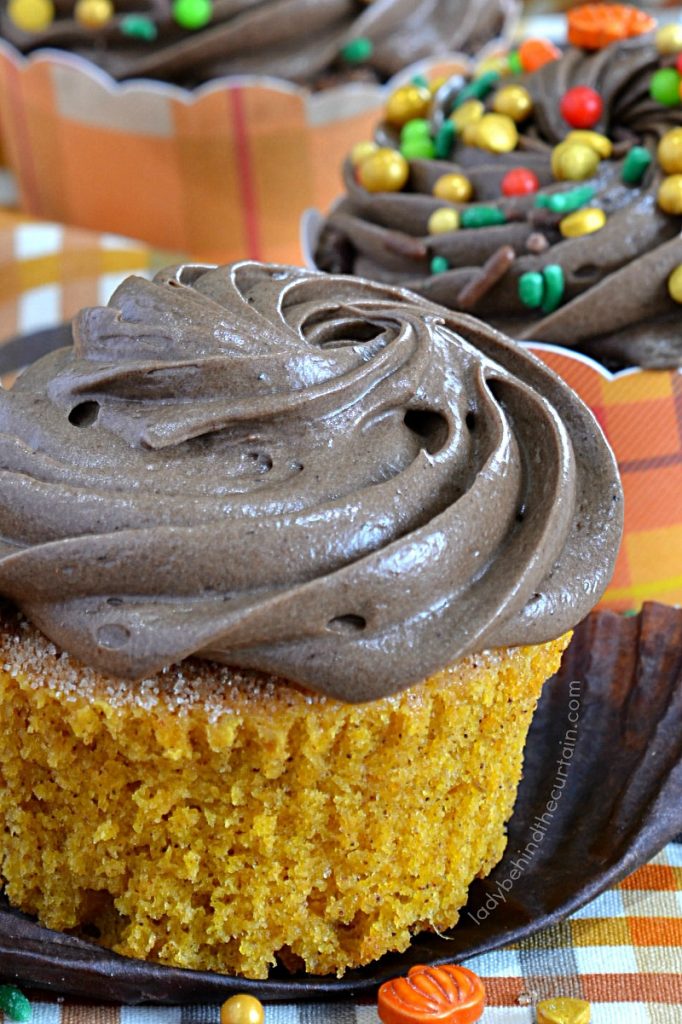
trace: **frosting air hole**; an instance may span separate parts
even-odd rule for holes
[[[99,628],[97,632],[97,641],[100,647],[113,650],[123,647],[128,641],[130,637],[130,633],[128,629],[120,624],[112,623],[107,623]]]
[[[265,453],[256,451],[250,451],[247,456],[250,462],[257,473],[261,474],[269,472],[272,469],[273,463],[272,457]]]
[[[366,621],[364,617],[352,613],[332,618],[327,624],[327,629],[339,633],[351,633],[363,631],[366,627]]]
[[[95,401],[85,401],[75,406],[68,414],[68,419],[71,424],[77,427],[88,427],[94,424],[97,420],[99,413],[100,405]]]
[[[429,454],[435,454],[445,446],[449,433],[449,427],[446,419],[441,413],[423,409],[408,409],[404,417],[405,426],[420,438],[423,442],[423,446]]]

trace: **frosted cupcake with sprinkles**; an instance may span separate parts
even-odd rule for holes
[[[680,321],[682,246],[680,231],[682,174],[681,25],[667,25],[657,31],[653,17],[625,4],[587,4],[568,12],[568,47],[562,52],[544,39],[527,40],[505,59],[483,68],[469,81],[454,76],[417,112],[406,89],[397,91],[389,100],[375,140],[355,147],[343,167],[346,194],[325,221],[315,255],[316,266],[406,286],[453,309],[475,313],[513,336],[577,348],[609,366],[676,367],[682,365]]]

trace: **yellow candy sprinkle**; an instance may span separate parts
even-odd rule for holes
[[[682,304],[682,264],[679,264],[669,275],[667,284],[670,297],[677,303]]]
[[[569,214],[560,221],[559,229],[563,237],[569,238],[578,237],[598,231],[605,225],[607,217],[602,209],[594,207],[582,209]]]
[[[220,1024],[264,1024],[264,1007],[257,998],[248,994],[238,994],[230,998],[222,1004],[220,1011]]]
[[[485,58],[476,65],[475,76],[477,78],[486,73],[492,71],[502,75],[509,74],[509,63],[506,55],[496,55]]]
[[[460,217],[457,211],[449,207],[441,207],[433,212],[429,217],[427,227],[429,235],[438,234],[450,232],[459,229]]]
[[[15,26],[25,32],[41,32],[51,25],[55,17],[55,8],[52,0],[10,0],[7,9],[8,16]]]
[[[426,87],[415,84],[409,84],[399,88],[389,97],[386,108],[385,115],[386,120],[394,126],[401,127],[409,121],[416,118],[422,118],[427,116],[431,100],[431,91]]]
[[[445,201],[462,203],[467,202],[473,197],[473,188],[471,183],[467,177],[459,173],[451,173],[440,176],[433,186],[432,193],[435,197]]]
[[[682,214],[682,174],[674,174],[663,179],[659,188],[657,197],[658,205],[665,213],[677,215]]]
[[[566,997],[558,997],[541,1001],[536,1006],[537,1024],[590,1024],[590,1004],[585,1000]]]
[[[663,170],[668,174],[673,174],[682,172],[682,128],[673,128],[665,133],[662,137],[659,143],[657,153],[658,160]]]
[[[485,111],[485,107],[482,101],[477,99],[472,99],[465,102],[456,110],[450,115],[450,119],[455,125],[459,132],[463,131],[469,125],[479,122],[484,115]]]
[[[656,48],[660,54],[665,55],[676,54],[682,51],[682,24],[678,23],[672,23],[662,27],[656,32],[655,41]]]
[[[593,148],[582,143],[564,141],[554,148],[551,159],[552,172],[557,180],[584,180],[593,176],[597,169],[600,161],[599,156]]]
[[[111,0],[77,0],[74,9],[74,16],[76,21],[81,25],[89,29],[98,29],[107,24],[113,18],[114,10]]]
[[[490,152],[499,154],[511,152],[515,149],[518,143],[518,132],[514,121],[506,115],[494,113],[484,115],[482,119],[476,124],[475,145]]]
[[[606,136],[600,133],[594,131],[578,129],[572,131],[565,137],[564,142],[573,143],[580,143],[588,146],[594,150],[601,159],[607,159],[611,157],[613,148],[611,140]]]
[[[359,166],[363,161],[377,152],[379,148],[373,141],[362,141],[353,146],[350,153],[350,160],[354,167]]]
[[[398,152],[388,148],[379,148],[375,153],[367,157],[359,166],[357,170],[358,181],[365,189],[371,192],[392,191],[400,191],[407,181],[409,174],[409,165],[406,159]]]
[[[502,88],[495,93],[492,103],[493,109],[496,113],[510,117],[515,122],[520,122],[524,120],[533,112],[533,100],[528,90],[519,85],[509,85]]]

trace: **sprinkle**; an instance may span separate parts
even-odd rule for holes
[[[505,213],[501,210],[494,207],[480,206],[476,206],[463,210],[461,213],[460,221],[463,228],[478,228],[504,224],[507,220]]]
[[[431,259],[430,266],[430,272],[435,275],[442,273],[450,269],[450,264],[446,257],[440,256],[435,256]]]
[[[514,74],[514,75],[523,73],[523,64],[522,66],[520,55],[518,51],[511,51],[508,56],[508,65],[510,73]]]
[[[474,277],[466,284],[457,297],[457,308],[464,311],[473,309],[476,305],[507,272],[515,260],[515,251],[511,245],[503,245],[492,254],[485,262]]]
[[[546,236],[539,232],[532,232],[528,237],[526,241],[526,250],[533,254],[539,254],[547,250],[550,244]]]
[[[544,294],[541,309],[546,314],[550,314],[560,305],[563,298],[565,283],[564,273],[562,267],[557,264],[550,264],[544,267],[542,273],[544,280]]]
[[[453,110],[457,109],[465,102],[471,99],[477,99],[482,100],[489,94],[501,77],[499,72],[491,70],[486,72],[473,80],[467,85],[462,88],[454,101]]]
[[[122,18],[119,26],[123,35],[133,38],[148,42],[154,42],[158,36],[158,30],[156,25],[151,18],[143,15],[131,14]]]
[[[174,0],[172,7],[173,20],[181,27],[188,30],[197,30],[203,27],[211,21],[213,14],[213,7],[212,0]]]
[[[0,988],[0,1009],[10,1020],[20,1022],[26,1022],[31,1020],[32,1014],[32,1008],[30,1002],[17,987],[10,985],[2,985]]]
[[[679,72],[674,68],[661,68],[654,72],[650,80],[650,97],[662,105],[672,107],[678,106],[680,102],[680,89],[681,77]]]
[[[456,128],[454,123],[446,118],[436,136],[435,143],[435,156],[440,159],[446,159],[450,156],[456,134]]]
[[[592,201],[596,194],[596,188],[591,185],[585,185],[567,191],[538,196],[535,201],[536,207],[544,207],[554,213],[567,214],[577,210],[582,206]]]
[[[537,1024],[590,1024],[590,1004],[585,1000],[566,997],[557,997],[544,1000],[536,1004]]]
[[[342,47],[341,52],[341,57],[346,63],[353,64],[360,64],[366,62],[372,55],[374,50],[374,46],[371,40],[366,37],[360,37],[351,40]]]
[[[519,277],[518,282],[518,296],[523,305],[530,309],[540,308],[544,294],[544,280],[542,274],[538,272],[526,272]]]

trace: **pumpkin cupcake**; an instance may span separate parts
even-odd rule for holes
[[[180,266],[147,281],[130,277],[103,308],[84,310],[73,324],[73,346],[45,356],[0,397],[0,442],[2,446],[0,591],[13,605],[4,618],[0,703],[5,739],[0,756],[1,873],[9,900],[53,928],[89,935],[120,953],[163,963],[263,978],[274,963],[337,975],[409,944],[412,933],[454,926],[469,884],[499,861],[520,775],[524,740],[543,681],[556,670],[572,628],[596,602],[609,580],[622,526],[621,492],[613,457],[589,411],[554,374],[493,329],[394,287],[244,261],[227,267]]]

